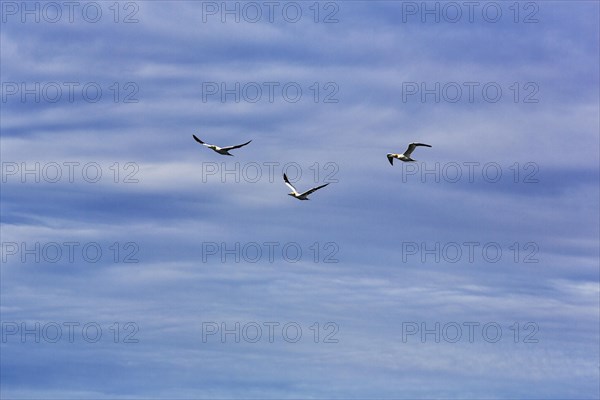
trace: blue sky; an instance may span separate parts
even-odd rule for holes
[[[65,2],[1,2],[1,243],[1,396],[8,399],[271,398],[407,399],[412,398],[596,398],[600,397],[599,178],[599,4],[593,1],[478,2],[471,12],[463,2],[275,2],[271,19],[266,2],[133,1],[76,3],[71,18]],[[306,203],[291,199],[280,175],[286,170],[299,190],[330,182]],[[389,165],[385,153],[402,152],[411,141],[432,144],[414,151],[418,163]],[[192,134],[219,146],[252,143],[225,158],[193,142]]]

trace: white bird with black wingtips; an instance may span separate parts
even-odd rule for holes
[[[410,143],[407,149],[403,154],[399,154],[389,153],[387,155],[388,160],[392,166],[394,158],[398,159],[404,162],[410,162],[417,161],[413,159],[412,160],[411,155],[415,148],[420,146],[427,147],[432,147],[431,145],[422,143]]]
[[[285,173],[284,174],[283,176],[285,184],[292,190],[292,192],[287,194],[291,196],[292,196],[299,200],[310,200],[307,196],[320,189],[328,185],[329,183],[319,186],[313,188],[302,193],[298,193],[296,189],[289,181]]]
[[[252,140],[242,144],[234,146],[223,147],[215,146],[217,145],[208,144],[204,142],[194,135],[193,134],[193,138],[199,143],[205,146],[222,155],[234,156],[228,152],[231,150],[240,148],[249,144]]]

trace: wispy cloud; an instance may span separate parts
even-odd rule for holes
[[[467,8],[456,23],[446,21],[452,14],[422,16],[424,6],[450,11],[446,2],[301,2],[302,17],[293,23],[280,2],[272,24],[262,3],[142,1],[116,4],[98,3],[103,12],[98,22],[90,24],[77,9],[72,24],[65,9],[59,22],[34,22],[32,13],[21,23],[21,7],[51,7],[37,2],[2,3],[1,216],[2,398],[594,398],[598,396],[598,253],[599,155],[598,4],[592,2],[494,3],[503,10],[498,23],[486,20],[479,5],[470,22]],[[300,188],[331,182],[305,203],[290,198],[281,176],[286,170]],[[403,151],[412,140],[434,145],[414,152],[418,163],[389,165],[385,153]],[[223,157],[193,142],[192,134],[223,146],[253,140],[233,157]],[[264,8],[258,23],[214,13],[213,6],[250,11],[255,4]],[[290,339],[299,327],[303,332],[296,342]],[[458,325],[461,338],[453,340]]]

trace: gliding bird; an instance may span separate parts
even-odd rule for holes
[[[240,148],[249,144],[252,140],[249,141],[243,144],[237,145],[235,146],[221,147],[214,145],[208,144],[204,142],[194,135],[193,134],[193,138],[199,143],[205,146],[222,155],[234,156],[228,152],[234,149]]]
[[[407,149],[403,154],[399,154],[389,153],[387,155],[388,160],[392,166],[393,164],[393,159],[395,158],[405,162],[408,162],[417,161],[413,159],[411,157],[412,152],[414,151],[416,147],[421,146],[427,147],[431,147],[433,146],[427,144],[421,143],[410,143]]]
[[[299,200],[310,200],[307,196],[316,191],[328,185],[329,183],[316,187],[302,193],[298,193],[296,189],[289,181],[285,173],[284,174],[283,176],[285,184],[293,191],[290,193],[287,194],[291,196],[292,196]]]

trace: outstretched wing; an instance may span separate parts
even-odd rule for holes
[[[251,140],[247,142],[239,145],[233,146],[224,147],[221,149],[227,151],[243,147],[250,143],[253,140]]]
[[[387,154],[388,161],[389,161],[392,166],[393,166],[393,162],[394,156],[393,158],[392,154]]]
[[[194,135],[193,134],[193,138],[196,139],[194,140],[201,144],[208,147],[212,145],[210,145],[204,142]]]
[[[285,184],[289,187],[292,191],[293,192],[297,194],[298,193],[296,189],[289,181],[285,173],[284,174],[283,176]]]
[[[416,147],[421,146],[428,147],[432,147],[432,146],[427,144],[421,143],[410,143],[407,149],[404,154],[405,155],[409,157]]]
[[[328,185],[329,183],[322,185],[311,189],[305,192],[300,194],[300,196],[307,196],[316,191]]]

